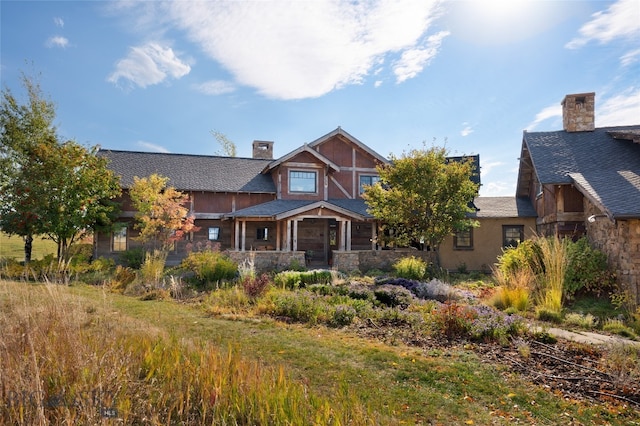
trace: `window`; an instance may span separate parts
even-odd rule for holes
[[[380,177],[376,175],[360,175],[360,179],[359,186],[360,190],[359,191],[360,194],[364,194],[365,186],[370,186],[374,184],[380,180]]]
[[[257,230],[256,239],[259,240],[264,240],[264,241],[268,240],[268,228],[266,227],[258,227]]]
[[[454,236],[454,249],[463,250],[469,250],[473,249],[473,229],[469,227],[469,229],[461,231],[456,232]]]
[[[127,250],[127,227],[123,227],[114,231],[112,237],[112,249],[114,252],[125,251]]]
[[[291,171],[289,173],[289,192],[308,193],[317,193],[317,172]]]
[[[208,231],[208,239],[214,241],[216,241],[220,239],[220,227],[210,227]]]
[[[524,225],[503,225],[503,247],[516,247],[524,241]]]

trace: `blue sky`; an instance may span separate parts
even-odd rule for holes
[[[596,127],[640,123],[640,0],[596,1],[491,0],[461,1],[397,0],[338,1],[264,1],[41,1],[0,1],[1,85],[21,97],[20,73],[38,74],[42,91],[56,103],[58,132],[61,138],[112,149],[216,155],[222,149],[210,132],[221,132],[237,145],[239,156],[250,156],[252,140],[273,140],[276,158],[340,126],[384,156],[423,146],[445,145],[452,155],[479,154],[482,168],[482,196],[514,195],[523,129],[538,131],[562,129],[560,102],[567,93],[596,92]]]

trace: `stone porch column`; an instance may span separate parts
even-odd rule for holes
[[[240,227],[239,226],[240,224],[238,219],[236,219],[234,225],[235,225],[234,242],[234,250],[239,250]]]
[[[241,251],[245,251],[246,249],[246,221],[242,221],[241,238]]]
[[[298,231],[298,220],[293,220],[293,246],[292,250],[295,251],[297,251],[297,247]]]
[[[352,221],[347,219],[346,224],[346,247],[345,247],[347,251],[351,251],[351,247],[352,229]]]

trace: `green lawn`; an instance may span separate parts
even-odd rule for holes
[[[12,258],[20,261],[24,260],[24,242],[21,236],[13,236],[9,237],[7,234],[0,232],[0,258]],[[35,237],[33,243],[32,259],[40,259],[49,254],[56,254],[57,249],[56,245],[53,241]]]

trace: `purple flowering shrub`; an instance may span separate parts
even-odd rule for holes
[[[388,285],[395,285],[403,287],[413,293],[418,299],[435,300],[443,303],[449,301],[460,300],[465,298],[472,299],[474,295],[462,291],[452,286],[437,279],[433,279],[428,282],[414,280],[403,278],[395,278],[383,282]]]

